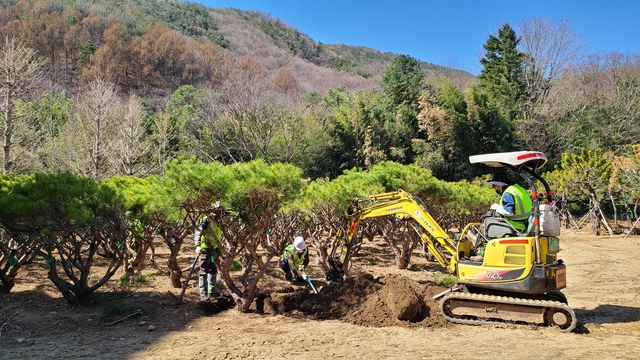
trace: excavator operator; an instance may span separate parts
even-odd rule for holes
[[[530,195],[524,188],[508,179],[504,173],[499,172],[495,174],[493,178],[486,183],[492,185],[497,194],[501,196],[500,204],[495,204],[491,206],[491,210],[495,211],[495,215],[504,217],[506,221],[519,231],[526,229],[526,222],[529,218],[531,214],[533,205]]]
[[[533,206],[532,200],[528,192],[519,185],[509,180],[504,173],[498,172],[487,183],[492,185],[497,194],[501,196],[500,204],[493,204],[488,212],[483,217],[484,229],[483,234],[489,236],[486,232],[489,226],[489,222],[494,222],[499,219],[491,219],[498,217],[504,218],[506,222],[519,232],[524,231],[527,227],[527,221],[531,214]],[[476,255],[471,257],[471,261],[483,261],[484,257],[485,248],[487,244],[487,237],[478,234],[476,245]]]

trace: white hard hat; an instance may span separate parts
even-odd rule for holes
[[[303,238],[304,237],[298,236],[294,239],[294,243],[293,244],[295,249],[299,251],[302,251],[306,249],[306,244]]]

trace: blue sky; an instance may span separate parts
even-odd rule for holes
[[[629,54],[640,54],[640,0],[577,1],[517,0],[439,0],[435,1],[407,0],[386,1],[338,0],[197,0],[203,5],[215,8],[234,8],[242,10],[260,10],[276,17],[317,41],[327,44],[342,44],[364,46],[385,52],[408,55],[426,62],[462,69],[477,75],[481,69],[478,60],[483,54],[482,46],[490,35],[496,35],[499,27],[507,21],[515,30],[522,20],[532,20],[537,17],[546,17],[555,22],[566,21],[572,24],[574,32],[581,37],[588,53],[607,53],[613,51]]]

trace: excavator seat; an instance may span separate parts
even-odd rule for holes
[[[530,236],[533,231],[533,220],[531,216],[525,223],[525,229],[520,231],[515,228],[508,222],[504,218],[500,217],[488,217],[484,219],[483,224],[486,238],[492,238],[515,237],[517,236],[522,237]]]

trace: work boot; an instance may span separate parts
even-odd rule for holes
[[[289,281],[293,281],[293,277],[292,273],[288,272],[290,273],[285,273],[285,279]]]
[[[471,256],[470,259],[471,261],[478,262],[483,262],[484,257],[482,256],[484,255],[477,255],[475,256]]]
[[[209,294],[209,299],[214,299],[219,297],[222,295],[216,290],[215,290]]]

